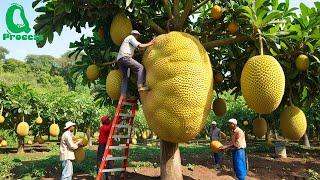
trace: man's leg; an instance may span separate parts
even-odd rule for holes
[[[247,174],[246,162],[245,153],[244,149],[235,149],[237,150],[233,150],[233,162],[235,173],[238,179],[240,180],[244,180]]]
[[[130,59],[126,57],[124,57],[118,60],[119,68],[121,72],[123,77],[121,85],[121,94],[122,96],[126,96],[127,94],[128,83],[128,79],[127,74],[128,66]]]
[[[62,170],[63,168],[62,173],[61,180],[72,180],[73,170],[73,168],[71,160],[66,160],[62,161]]]
[[[137,74],[137,83],[139,90],[148,90],[148,88],[144,86],[145,80],[146,75],[144,66],[135,60],[131,58],[131,59],[130,63],[129,68],[133,70],[133,72]]]

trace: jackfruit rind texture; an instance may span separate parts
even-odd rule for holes
[[[207,119],[211,106],[213,94],[213,77],[211,64],[207,52],[201,44],[198,39],[186,33],[178,32],[172,32],[158,36],[155,40],[155,44],[147,49],[143,57],[143,62],[146,69],[146,83],[151,90],[139,92],[142,102],[142,107],[149,126],[160,139],[174,143],[185,142],[195,137],[203,127]]]
[[[17,127],[17,134],[20,136],[27,136],[29,131],[29,126],[27,122],[20,122]]]
[[[116,45],[120,46],[125,38],[131,33],[132,29],[132,25],[130,19],[123,13],[119,13],[113,18],[110,29],[110,35],[112,40]]]
[[[106,83],[106,91],[108,95],[112,100],[116,100],[119,99],[121,92],[121,86],[122,78],[123,78],[122,74],[120,70],[111,70],[107,76]]]
[[[254,120],[253,123],[253,133],[256,137],[261,138],[266,134],[267,130],[267,123],[265,119],[263,118],[258,118]]]
[[[297,107],[295,106],[287,106],[280,114],[280,128],[283,135],[285,137],[288,139],[293,140],[298,140],[305,134],[307,127],[307,122],[306,117],[303,111]]]
[[[248,106],[256,112],[260,114],[268,114],[274,111],[279,105],[282,99],[284,93],[285,87],[285,76],[282,68],[278,61],[274,57],[267,55],[259,55],[251,58],[247,61],[242,71],[241,78],[241,91],[244,98]]]

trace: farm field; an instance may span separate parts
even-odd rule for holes
[[[249,174],[248,179],[299,179],[317,177],[317,172],[320,173],[320,159],[319,148],[306,149],[296,144],[286,148],[287,150],[288,158],[284,159],[274,157],[273,149],[265,146],[261,141],[257,143],[248,143]],[[14,153],[2,154],[0,156],[1,172],[0,176],[3,177],[18,179],[38,178],[47,179],[59,179],[61,171],[56,142],[49,145],[47,144],[39,146],[35,145],[29,148],[32,149],[21,156]],[[232,169],[232,161],[230,153],[226,152],[223,156],[223,161],[221,170],[215,170],[213,164],[212,158],[212,153],[207,144],[193,144],[184,144],[180,145],[181,156],[182,160],[182,172],[185,179],[208,179],[217,178],[225,180],[230,180],[235,178]],[[160,152],[159,147],[152,147],[144,145],[133,145],[130,151],[130,158],[128,172],[128,179],[136,180],[143,179],[159,179],[160,174],[159,159],[157,156]],[[95,171],[96,145],[86,149],[86,160],[80,163],[75,163],[74,168],[74,179],[94,179]],[[2,153],[5,150],[1,148]]]

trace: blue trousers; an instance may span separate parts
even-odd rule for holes
[[[214,153],[214,163],[216,164],[220,164],[221,162],[221,155],[222,157],[221,153]]]
[[[62,170],[63,168],[62,173],[61,180],[72,180],[73,170],[73,166],[71,160],[63,160],[62,163]]]
[[[239,180],[244,180],[247,175],[246,157],[245,150],[243,149],[235,149],[232,151],[233,159],[233,165],[236,176]]]

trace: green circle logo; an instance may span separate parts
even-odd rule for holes
[[[7,28],[13,33],[20,33],[22,32],[29,33],[31,30],[29,26],[29,23],[25,16],[24,9],[20,4],[14,3],[8,8],[8,9],[6,13],[6,20]],[[23,22],[23,24],[15,24],[13,20],[14,11],[19,10],[19,14],[21,19]]]

